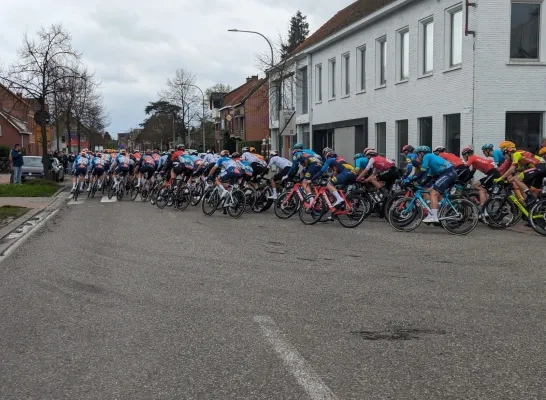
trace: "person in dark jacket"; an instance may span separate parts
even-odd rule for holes
[[[14,148],[11,152],[11,156],[13,172],[13,184],[21,184],[22,174],[22,168],[24,164],[24,161],[20,145],[16,144]]]

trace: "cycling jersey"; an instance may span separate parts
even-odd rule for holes
[[[157,168],[159,171],[166,162],[169,156],[168,155],[164,155],[160,157]]]
[[[224,157],[220,157],[216,162],[216,166],[222,169],[223,170],[230,168],[235,168],[236,166],[235,162],[230,158],[226,156]]]
[[[388,170],[395,166],[393,162],[389,160],[384,157],[378,155],[371,158],[369,160],[367,168],[370,169],[370,168],[374,168],[374,172],[383,172]]]
[[[330,168],[338,174],[340,174],[346,171],[354,174],[355,168],[350,164],[346,162],[343,158],[338,156],[334,158],[335,157],[328,158],[321,168],[310,180],[314,180],[318,178],[324,174]]]
[[[464,164],[462,159],[456,155],[452,153],[443,152],[438,155],[445,160],[449,161],[456,169]]]
[[[75,160],[73,166],[73,170],[77,170],[75,169],[80,168],[86,169],[89,163],[89,159],[87,157],[83,157],[80,155],[78,155]]]
[[[476,155],[471,155],[468,159],[466,163],[467,166],[483,173],[488,174],[491,170],[495,169],[494,161],[486,158],[480,157]]]
[[[241,160],[247,161],[248,162],[252,164],[252,163],[257,162],[259,161],[255,154],[251,153],[247,151],[248,152],[244,152],[241,156]]]
[[[152,155],[143,155],[145,156],[141,157],[140,164],[141,167],[151,167],[155,169],[156,163]]]
[[[290,167],[292,166],[292,162],[285,158],[278,156],[273,156],[270,160],[267,167],[271,169],[271,166],[275,166],[279,168],[281,170],[285,168],[286,167]]]
[[[250,163],[239,158],[234,160],[238,169],[242,171],[248,176],[252,176],[254,172],[252,167]]]
[[[183,154],[177,158],[175,162],[179,162],[179,163],[184,165],[186,169],[193,170],[194,166],[194,162],[190,155]]]
[[[355,169],[358,170],[365,170],[369,162],[369,159],[366,157],[359,157],[355,162]]]
[[[123,169],[128,169],[131,161],[129,156],[120,154],[116,159],[116,161],[118,168]]]
[[[206,153],[203,160],[205,163],[212,164],[216,163],[216,159],[212,153]]]
[[[412,174],[412,173],[415,167],[416,168],[415,164],[417,157],[418,156],[414,153],[408,153],[406,157],[406,163],[407,163],[405,175],[406,177]]]
[[[317,166],[318,167],[322,167],[322,162],[315,153],[311,151],[311,153],[304,151],[299,151],[294,154],[293,159],[293,163],[288,175],[293,175],[296,171],[300,164],[305,167],[309,167],[313,166],[315,170]]]
[[[432,153],[424,154],[421,165],[421,170],[427,173],[428,176],[438,176],[445,172],[444,171],[454,166],[450,162],[439,156]]]
[[[505,157],[502,150],[501,149],[498,149],[494,150],[492,155],[495,163],[497,167],[501,165],[505,162]]]
[[[533,168],[537,166],[537,165],[541,163],[541,158],[529,152],[525,151],[517,151],[512,154],[512,165],[517,167],[518,171],[521,171],[529,168]]]
[[[161,160],[161,155],[159,153],[155,152],[153,154],[152,152],[152,157],[154,160],[155,166],[157,167],[159,163],[160,158]]]
[[[99,169],[103,170],[105,166],[106,163],[104,159],[100,157],[96,157],[92,162],[92,169]]]

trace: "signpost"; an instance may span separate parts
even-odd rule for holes
[[[45,110],[38,110],[34,115],[34,121],[35,121],[37,125],[41,126],[43,122],[46,126],[50,124],[51,117],[49,113]]]

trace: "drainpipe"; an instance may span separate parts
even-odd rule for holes
[[[469,11],[470,7],[477,7],[477,4],[474,2],[470,2],[470,0],[465,0],[465,36],[472,35],[473,39],[472,55],[473,59],[472,80],[472,104],[471,108],[472,116],[471,144],[474,148],[475,126],[475,85],[476,77],[475,79],[476,57],[476,32],[469,29]]]
[[[308,104],[309,126],[309,148],[312,149],[313,147],[313,120],[312,115],[313,117],[314,97],[313,75],[314,73],[312,53],[310,53],[308,57]]]

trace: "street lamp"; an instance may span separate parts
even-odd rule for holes
[[[264,35],[260,33],[255,31],[251,31],[235,29],[230,29],[227,31],[232,32],[250,33],[259,35],[262,37],[266,40],[270,47],[271,53],[271,67],[275,66],[274,65],[274,54],[273,47],[269,39]]]

